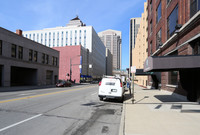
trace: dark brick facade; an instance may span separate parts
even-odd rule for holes
[[[190,17],[190,7],[191,1],[189,0],[172,0],[168,3],[167,4],[167,0],[148,0],[148,46],[149,50],[148,55],[151,56],[159,56],[180,55],[193,55],[193,49],[191,43],[193,40],[199,42],[200,38],[199,39],[200,27],[200,19],[198,10],[196,14],[196,16]],[[161,79],[159,83],[161,83],[161,89],[162,89],[178,93],[183,95],[187,95],[188,93],[182,86],[180,82],[180,72],[177,73],[177,85],[169,85],[169,73],[167,72],[161,72]],[[169,38],[167,36],[168,27],[167,22],[168,18],[177,6],[178,6],[178,22],[182,27],[176,32]],[[156,41],[156,36],[158,32],[161,28],[161,46],[164,46],[159,49],[157,48]],[[157,8],[160,3],[161,3],[161,18],[158,23],[156,20]],[[148,76],[148,82],[150,86],[152,83],[152,78]],[[151,49],[150,43],[152,43],[152,47]],[[150,50],[152,50],[152,54],[150,54]],[[150,28],[150,27],[152,27],[152,32]]]

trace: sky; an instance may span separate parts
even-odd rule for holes
[[[46,28],[51,28],[61,26],[66,26],[67,23],[78,15],[82,22],[89,26],[93,26],[93,27],[97,33],[105,30],[110,29],[117,30],[122,32],[122,69],[125,69],[129,67],[129,34],[130,18],[141,17],[141,15],[144,11],[144,3],[147,0],[1,0],[0,17],[0,27],[2,27],[13,32],[15,32],[17,28],[25,31],[36,30],[40,30]]]

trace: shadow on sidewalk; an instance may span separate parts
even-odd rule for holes
[[[179,99],[180,98],[177,98],[172,95],[154,95],[154,97],[162,102],[187,102],[187,101]]]
[[[125,93],[124,96],[124,101],[126,101],[132,98],[132,94],[130,95],[129,93]]]

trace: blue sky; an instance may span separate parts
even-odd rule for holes
[[[60,26],[65,26],[70,20],[78,15],[81,20],[88,26],[93,26],[97,33],[105,30],[110,29],[117,30],[122,32],[122,69],[126,69],[129,65],[129,28],[130,18],[141,17],[141,15],[144,10],[144,3],[147,0],[5,0],[1,2],[0,15],[0,27],[7,29],[14,32],[18,29],[22,29],[23,31],[34,30],[39,30],[45,28],[50,28]]]

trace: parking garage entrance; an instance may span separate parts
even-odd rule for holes
[[[24,86],[37,85],[37,69],[27,68],[22,67],[18,67],[12,66],[11,69],[11,86]]]

